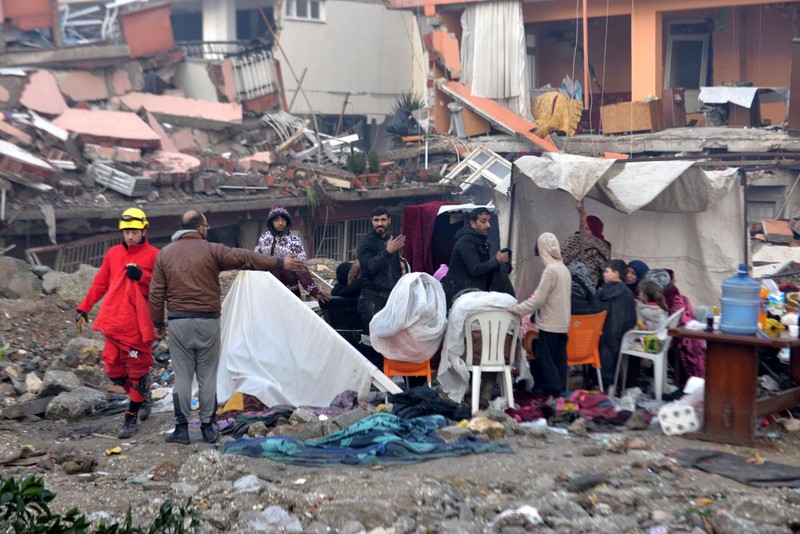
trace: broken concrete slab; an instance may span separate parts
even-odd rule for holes
[[[69,136],[69,132],[66,130],[57,126],[48,120],[41,117],[31,110],[30,115],[30,120],[32,125],[45,137],[50,137],[58,141],[64,142],[68,140]]]
[[[431,34],[432,36],[432,47],[436,59],[446,69],[451,80],[456,80],[460,79],[461,73],[461,62],[458,39],[452,34],[443,30],[433,30]]]
[[[782,220],[764,220],[762,223],[763,231],[767,241],[771,243],[782,244],[788,244],[794,239],[793,234],[788,221]]]
[[[133,91],[134,89],[129,72],[123,69],[116,69],[109,77],[107,81],[108,85],[108,88],[112,95],[117,96],[121,96]]]
[[[158,135],[135,113],[109,110],[89,110],[69,109],[54,121],[54,124],[76,134],[85,142],[101,144],[107,144],[112,141],[114,145],[132,148],[159,148],[161,141]]]
[[[169,136],[153,114],[149,112],[146,112],[146,121],[151,128],[157,133],[161,141],[161,149],[166,152],[178,152],[179,150],[172,141]]]
[[[136,92],[113,98],[111,103],[135,111],[144,109],[154,114],[159,120],[169,122],[176,125],[194,127],[213,130],[219,130],[242,124],[243,112],[240,103],[229,103],[213,102],[168,95],[156,95]]]
[[[188,181],[200,171],[202,162],[198,158],[186,154],[157,151],[150,156],[147,160],[147,165],[148,169],[145,174],[152,177],[162,183],[175,184]]]
[[[0,117],[0,136],[10,139],[14,144],[32,145],[33,141],[33,137],[28,134],[5,121],[1,115]]]
[[[27,172],[48,180],[52,178],[56,171],[48,162],[29,152],[17,146],[6,141],[0,140],[0,170],[5,170],[12,173]]]
[[[197,145],[195,138],[190,129],[182,129],[167,135],[170,141],[176,149],[174,152],[192,151]]]
[[[241,170],[245,172],[249,172],[253,170],[267,169],[273,161],[272,152],[258,152],[252,155],[238,159],[238,164]]]
[[[75,102],[84,102],[102,100],[107,100],[109,97],[105,78],[101,75],[92,72],[84,71],[64,71],[53,73],[56,79],[59,89],[64,96]]]
[[[10,93],[4,86],[0,85],[0,104],[6,105],[10,102],[11,98],[11,94]]]
[[[487,98],[472,96],[470,87],[458,82],[440,82],[436,84],[443,92],[474,111],[500,129],[508,133],[521,135],[540,149],[549,152],[559,152],[559,150],[549,138],[541,138],[531,132],[537,128],[536,124],[527,120],[495,101]]]
[[[113,160],[120,163],[128,163],[128,164],[141,162],[141,149],[120,147],[117,147],[114,149]]]
[[[66,102],[60,91],[55,76],[49,71],[43,70],[39,70],[28,76],[28,83],[23,90],[19,103],[27,108],[43,114],[55,116],[64,112],[68,107]]]
[[[83,157],[91,161],[109,161],[113,160],[115,149],[114,147],[103,146],[92,143],[86,143],[83,148]]]

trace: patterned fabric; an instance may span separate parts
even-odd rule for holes
[[[611,258],[611,247],[609,243],[598,238],[592,235],[584,234],[583,241],[584,257],[581,259],[581,237],[580,233],[575,233],[564,240],[561,244],[561,252],[564,263],[568,265],[576,260],[584,262],[588,268],[592,278],[592,286],[597,287],[598,283],[602,278],[603,271]]]
[[[305,263],[307,258],[302,241],[299,237],[291,234],[292,220],[287,210],[282,206],[275,206],[269,213],[266,225],[268,230],[262,234],[254,251],[260,254],[283,258],[293,255]],[[300,295],[298,283],[302,285],[310,295],[315,296],[319,291],[308,269],[304,268],[300,271],[276,270],[271,272],[296,295]],[[286,228],[282,232],[277,232],[272,225],[273,220],[279,216],[287,220]]]
[[[459,456],[472,453],[489,452],[513,453],[511,447],[504,443],[482,443],[477,437],[468,436],[452,443],[446,443],[437,435],[437,430],[447,425],[447,419],[440,415],[403,419],[391,414],[379,413],[363,419],[341,431],[315,440],[300,441],[289,437],[269,437],[253,439],[241,439],[223,444],[219,450],[224,454],[239,454],[258,458],[265,457],[288,464],[312,466],[321,466],[338,464],[367,466],[417,462],[434,458]]]

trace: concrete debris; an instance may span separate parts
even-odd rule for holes
[[[20,100],[20,104],[27,108],[46,115],[54,116],[59,115],[69,108],[61,93],[55,77],[50,71],[44,70],[39,70],[28,77],[28,83],[22,93]]]
[[[94,110],[68,109],[54,121],[55,125],[75,134],[83,142],[89,142],[134,148],[158,148],[162,142],[160,138],[136,113],[107,110]]]
[[[212,130],[218,130],[242,124],[243,113],[241,103],[224,103],[198,100],[168,95],[157,95],[133,92],[121,97],[112,98],[112,103],[133,111],[144,109],[152,113],[161,120],[184,126],[202,128]]]

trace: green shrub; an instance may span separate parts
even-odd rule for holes
[[[124,522],[107,524],[103,521],[94,529],[89,520],[74,507],[63,515],[54,514],[48,507],[57,495],[46,489],[42,478],[31,476],[19,480],[12,478],[0,479],[0,533],[29,534],[159,534],[163,533],[186,534],[199,531],[199,520],[197,512],[191,505],[191,498],[176,510],[169,499],[160,506],[159,514],[148,527],[133,527],[132,522],[131,507],[128,508]]]

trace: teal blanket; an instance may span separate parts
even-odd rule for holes
[[[403,419],[391,414],[380,413],[369,416],[341,431],[318,439],[302,441],[289,437],[278,436],[252,439],[244,438],[226,443],[219,448],[223,454],[239,454],[254,457],[263,457],[290,464],[312,466],[319,466],[340,464],[369,466],[378,464],[382,465],[417,462],[435,458],[450,457],[482,452],[514,453],[509,445],[497,442],[483,443],[477,437],[467,436],[451,443],[445,443],[435,432],[447,425],[447,419],[439,414],[408,419]]]

